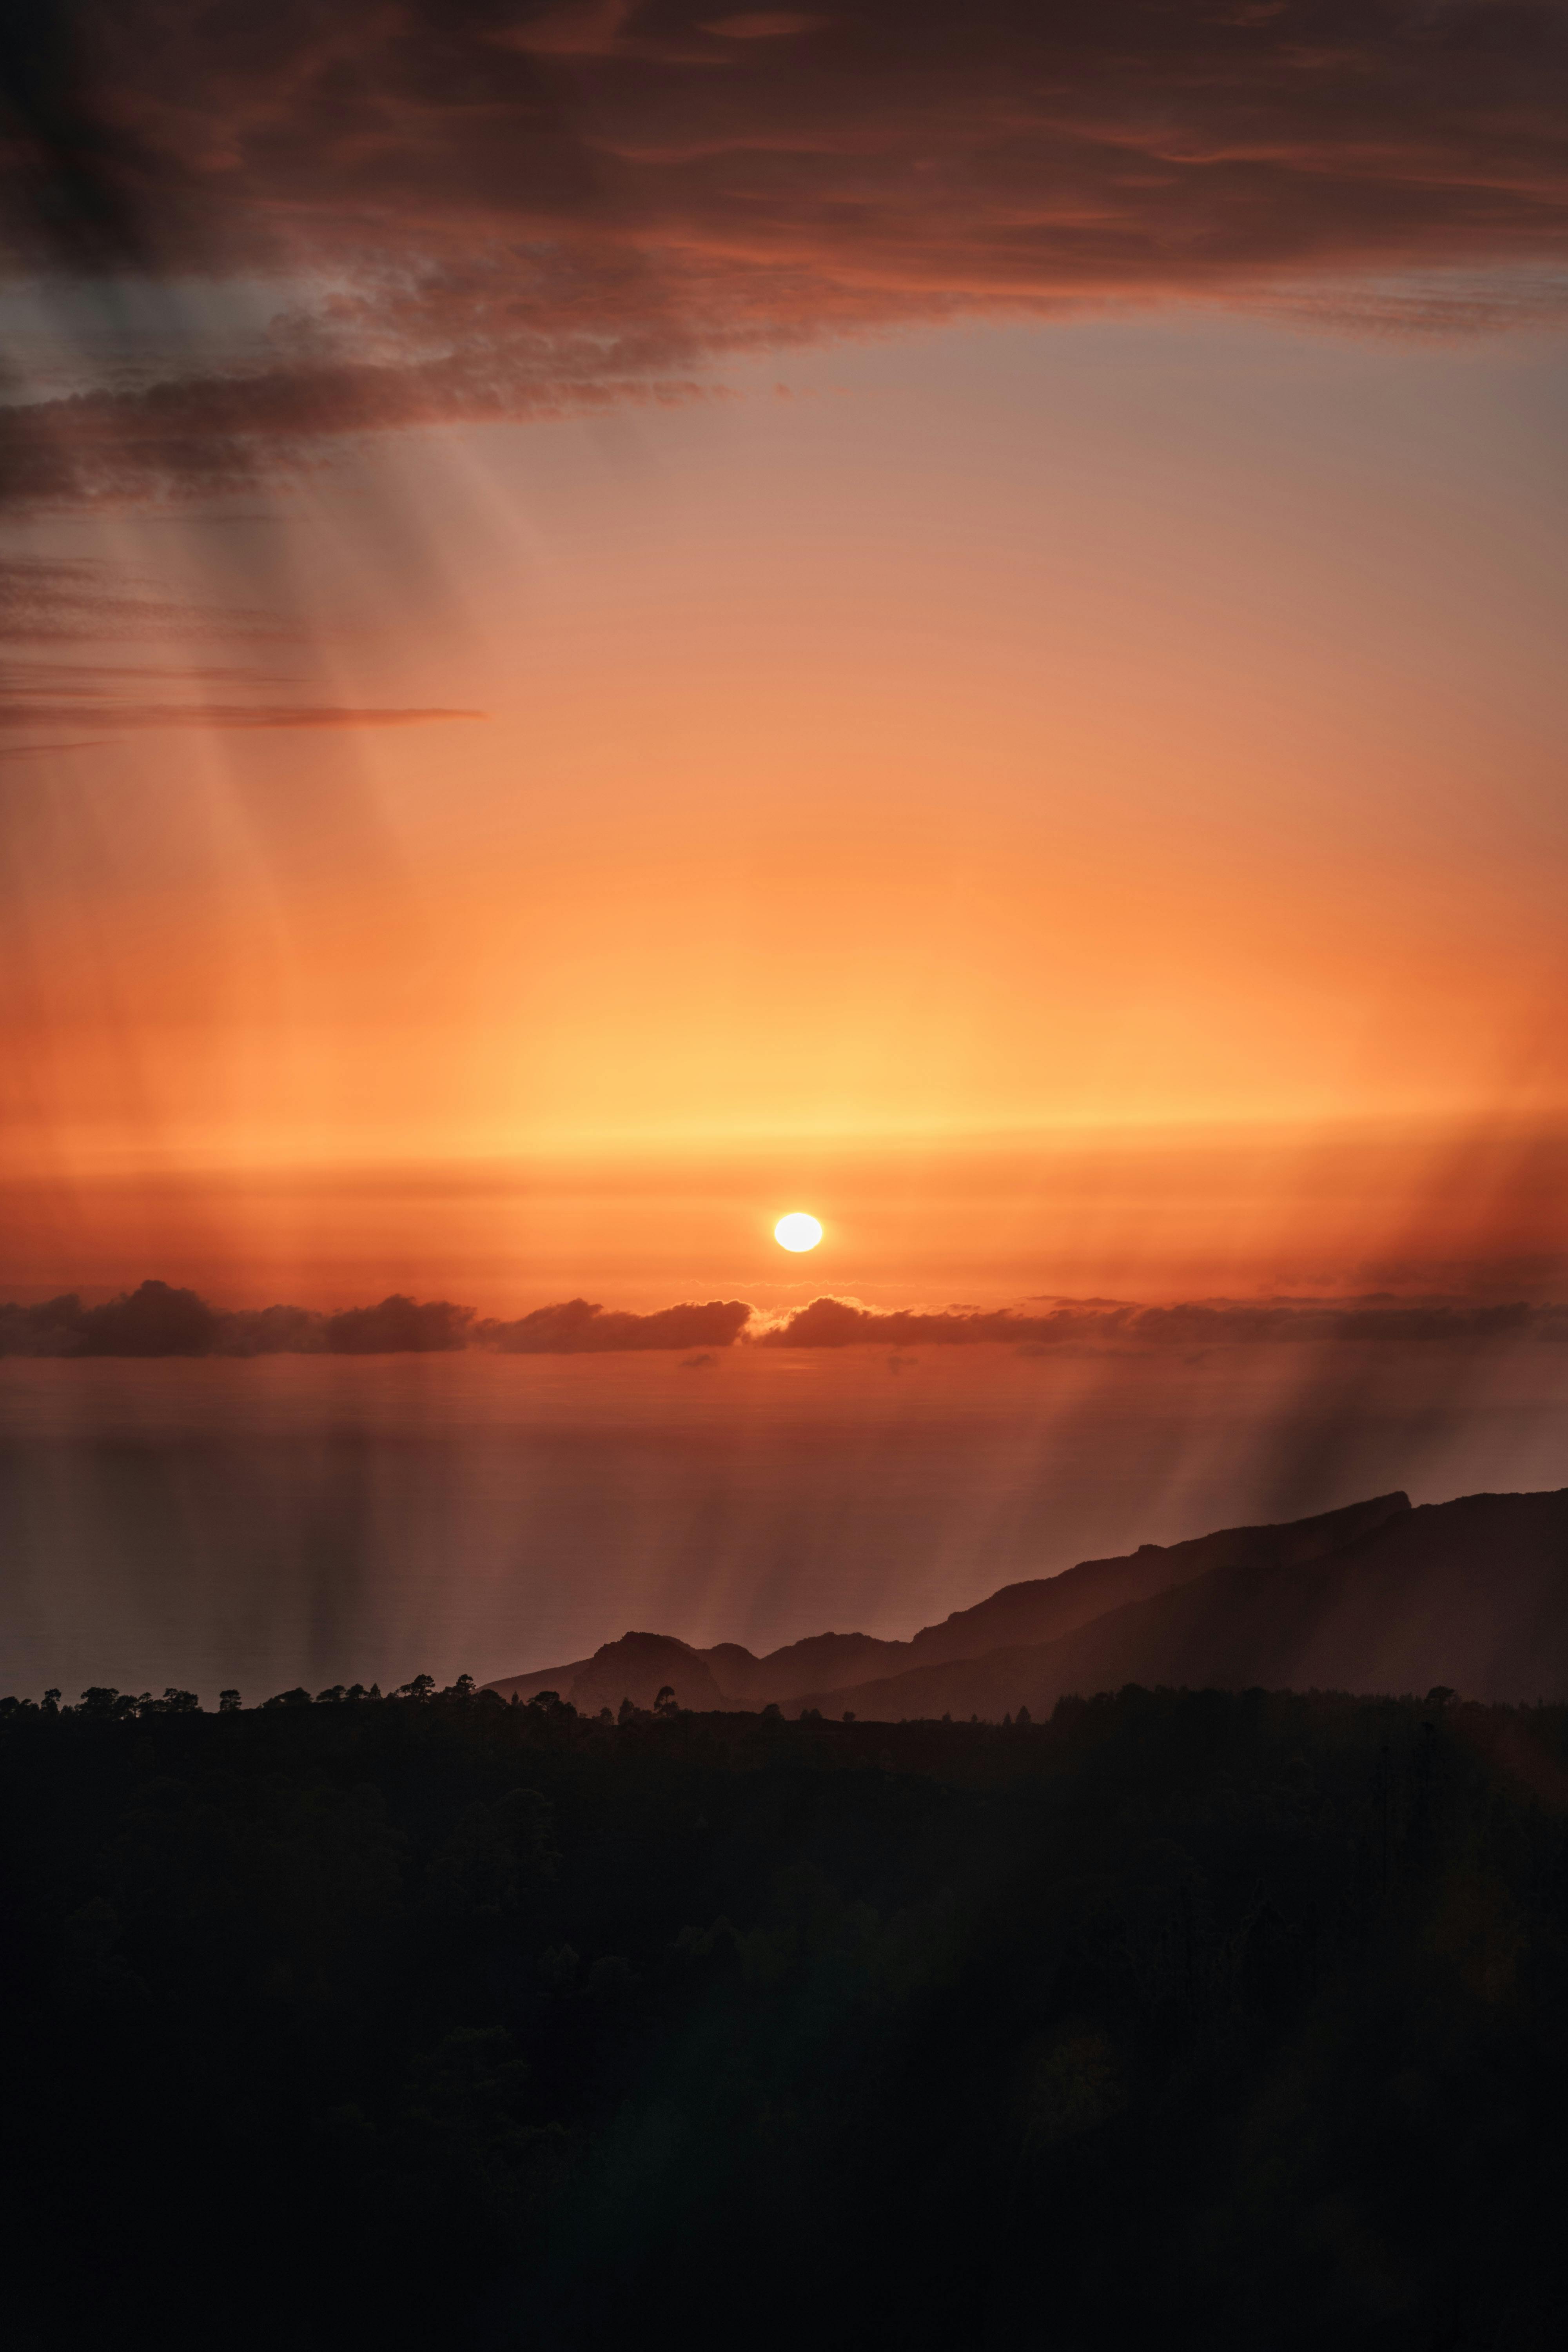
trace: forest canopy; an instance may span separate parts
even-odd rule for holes
[[[1307,1696],[1147,1691],[1060,1704],[1048,1724],[871,1724],[637,1708],[584,1717],[549,1692],[521,1705],[418,1677],[399,1695],[302,1690],[205,1715],[185,1693],[0,1708],[5,2051],[17,2177],[5,2213],[11,2340],[27,2347],[92,2340],[154,2310],[161,2341],[262,2344],[580,2347],[727,2314],[750,2341],[970,2346],[1184,2341],[1287,2347],[1547,2345],[1568,2287],[1560,2223],[1568,2003],[1568,1710]]]

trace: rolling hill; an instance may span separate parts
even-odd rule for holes
[[[873,1717],[1039,1711],[1065,1691],[1110,1687],[1130,1680],[1237,1684],[1332,1681],[1339,1687],[1425,1687],[1465,1669],[1514,1687],[1531,1672],[1533,1622],[1553,1622],[1552,1565],[1563,1558],[1563,1496],[1479,1497],[1417,1511],[1397,1492],[1301,1521],[1237,1528],[1079,1565],[1056,1577],[1012,1585],[900,1643],[832,1632],[757,1657],[737,1643],[700,1650],[664,1634],[631,1632],[585,1658],[489,1685],[522,1700],[551,1688],[585,1713],[628,1699],[645,1707],[666,1685],[690,1708],[784,1706]]]

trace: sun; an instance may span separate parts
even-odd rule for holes
[[[774,1239],[786,1250],[799,1254],[813,1249],[822,1241],[823,1228],[819,1221],[808,1213],[797,1212],[786,1214],[780,1218],[774,1228]]]

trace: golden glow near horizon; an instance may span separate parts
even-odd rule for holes
[[[788,1213],[780,1218],[774,1227],[774,1239],[785,1249],[793,1253],[803,1253],[816,1248],[823,1237],[823,1228],[819,1221],[808,1213],[797,1212]]]
[[[177,1278],[231,1303],[342,1304],[395,1288],[508,1312],[580,1294],[647,1309],[692,1296],[771,1300],[802,1254],[773,1241],[780,1196],[831,1202],[833,1286],[883,1301],[1454,1286],[1497,1260],[1528,1288],[1555,1286],[1568,1053],[1561,1022],[1561,627],[1539,519],[1568,346],[1373,347],[1191,318],[948,335],[792,357],[790,401],[737,373],[742,397],[621,417],[626,464],[583,424],[458,431],[350,458],[245,534],[173,519],[42,524],[27,559],[160,580],[158,662],[202,678],[214,656],[187,613],[262,610],[279,578],[315,702],[486,709],[482,726],[99,725],[48,750],[47,788],[7,789],[0,936],[0,1297]],[[121,695],[124,647],[107,638],[100,700]],[[397,527],[411,562],[372,561]]]

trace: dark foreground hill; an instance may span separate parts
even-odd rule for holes
[[[622,1726],[458,1691],[426,1699],[300,1701],[229,1715],[0,1710],[0,2033],[8,2179],[0,2209],[6,2341],[24,2352],[128,2342],[317,2352],[432,2346],[554,2352],[633,2342],[1110,2352],[1155,2343],[1224,2352],[1546,2352],[1568,2298],[1563,2204],[1568,2159],[1568,1712],[1281,1696],[1123,1692],[1026,1727],[795,1722],[751,1715],[632,1717]]]
[[[1414,1510],[1402,1493],[1285,1526],[1230,1529],[1169,1548],[1148,1546],[1125,1558],[1087,1562],[1054,1579],[1012,1586],[901,1644],[830,1634],[759,1660],[731,1645],[700,1653],[663,1635],[630,1634],[574,1666],[557,1669],[552,1686],[586,1712],[628,1698],[646,1706],[667,1684],[683,1705],[764,1705],[888,1721],[948,1715],[999,1722],[1021,1710],[1047,1714],[1058,1698],[1137,1684],[1194,1688],[1295,1687],[1415,1695],[1443,1684],[1468,1696],[1509,1703],[1568,1697],[1568,1490],[1539,1495],[1480,1495]],[[491,1686],[528,1696],[550,1679],[536,1675]],[[837,1671],[815,1684],[802,1684],[801,1672],[826,1660]]]

